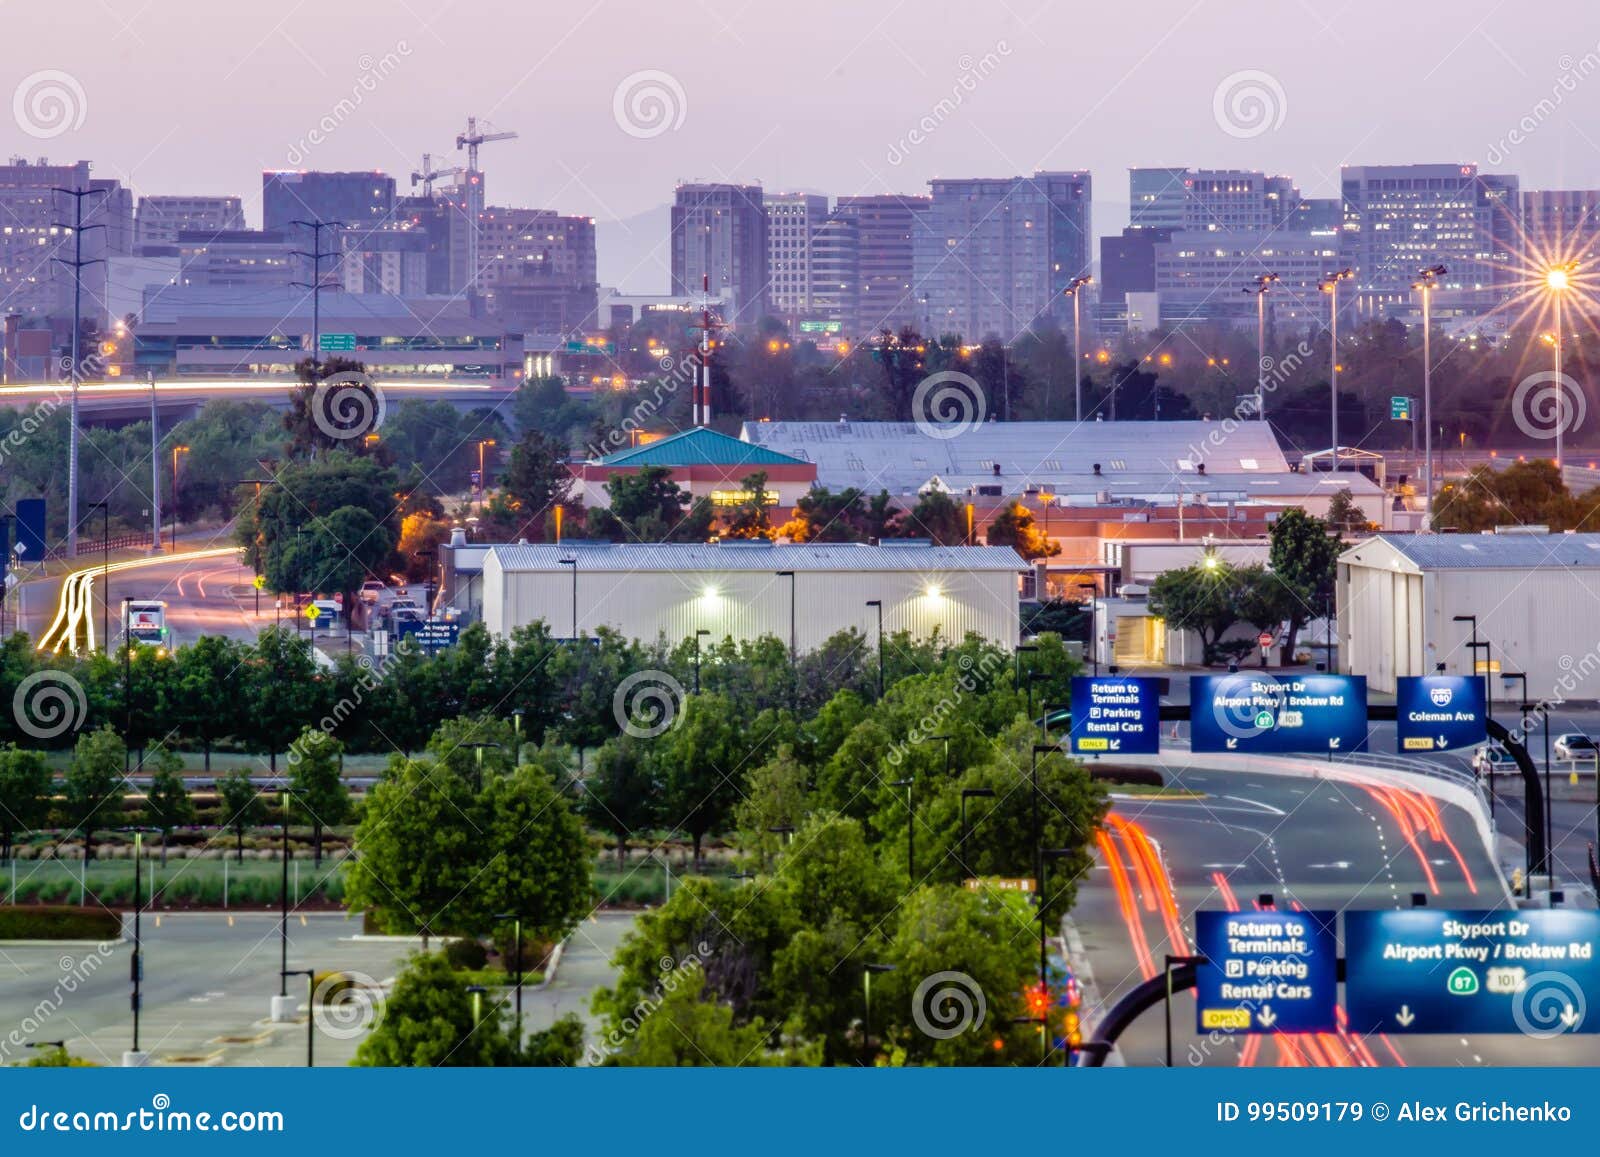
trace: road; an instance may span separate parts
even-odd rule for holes
[[[1249,909],[1267,892],[1277,906],[1335,910],[1409,907],[1413,893],[1422,893],[1433,907],[1496,908],[1505,903],[1492,860],[1468,814],[1419,792],[1366,788],[1333,780],[1202,769],[1168,772],[1169,784],[1199,793],[1190,798],[1115,797],[1109,831],[1098,839],[1097,865],[1082,888],[1072,919],[1092,966],[1097,997],[1106,1005],[1161,969],[1164,955],[1188,955],[1194,942],[1193,911]],[[1196,1034],[1192,994],[1184,993],[1173,1008],[1175,1065],[1589,1065],[1600,1063],[1600,1038],[1572,1036],[1548,1040],[1520,1037],[1402,1037],[1351,1031],[1351,1025],[1313,1038],[1277,1035],[1234,1039]],[[1132,1065],[1163,1064],[1163,1020],[1158,1008],[1143,1015],[1122,1039],[1123,1057]]]
[[[287,1066],[304,1065],[307,1027],[303,1009],[294,1023],[274,1024],[268,1018],[270,997],[279,991],[279,919],[272,913],[194,913],[147,915],[143,922],[145,973],[141,1044],[156,1065]],[[105,1065],[117,1065],[131,1042],[129,944],[118,943],[102,953],[93,947],[40,945],[0,947],[0,1065],[28,1058],[25,1040],[65,1040],[72,1054]],[[563,1013],[578,1011],[593,1025],[587,1008],[593,990],[613,979],[612,956],[634,918],[628,913],[598,913],[572,935],[556,980],[543,990],[524,990],[525,1022],[529,1031],[545,1028]],[[360,925],[341,914],[310,913],[290,916],[289,967],[355,972],[380,984],[392,979],[418,944],[410,940],[354,938]],[[381,1015],[381,997],[348,1026],[326,1014],[315,1024],[315,1057],[318,1065],[343,1065],[353,1057],[368,1024]],[[305,978],[291,978],[291,994],[304,992]]]

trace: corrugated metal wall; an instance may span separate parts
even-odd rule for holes
[[[1438,614],[1431,621],[1440,662],[1447,661],[1451,672],[1471,672],[1470,625],[1452,622],[1454,615],[1477,615],[1479,639],[1488,639],[1502,672],[1526,672],[1532,699],[1600,700],[1600,571],[1552,566],[1538,570],[1440,570],[1434,573],[1439,592]],[[1497,682],[1495,696],[1521,696],[1520,681],[1504,691]]]
[[[1343,652],[1339,657],[1342,672],[1366,676],[1370,690],[1394,692],[1398,675],[1424,675],[1423,602],[1423,577],[1388,568],[1341,564],[1339,570],[1338,611],[1340,636]]]
[[[933,635],[959,641],[969,630],[1009,648],[1017,644],[1019,633],[1017,575],[1007,572],[797,572],[794,579],[761,572],[664,573],[582,572],[577,575],[577,620],[580,633],[590,633],[603,624],[629,636],[652,642],[659,634],[674,642],[704,628],[714,637],[754,638],[769,634],[788,642],[791,629],[791,580],[796,643],[801,652],[814,649],[835,633],[853,627],[876,642],[877,611],[865,603],[881,598],[887,635],[904,629],[919,639]],[[557,636],[571,634],[573,614],[573,580],[570,571],[502,573],[492,562],[485,569],[485,623],[496,635],[541,618]]]

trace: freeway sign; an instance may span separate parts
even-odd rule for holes
[[[1367,750],[1366,677],[1317,674],[1282,676],[1240,673],[1220,676],[1191,676],[1191,750],[1198,752],[1296,753]]]
[[[1352,1033],[1379,1031],[1417,1033],[1519,1033],[1538,1038],[1581,1032],[1600,1032],[1600,1012],[1590,1013],[1600,1002],[1600,963],[1596,959],[1596,944],[1600,939],[1600,911],[1559,909],[1472,911],[1413,909],[1396,911],[1349,911],[1345,913],[1346,1005]]]
[[[1336,913],[1329,911],[1264,911],[1239,912],[1199,911],[1194,914],[1197,952],[1206,958],[1196,971],[1197,1021],[1199,1032],[1331,1032],[1336,1029],[1337,971]]]
[[[321,352],[353,352],[356,348],[356,335],[352,333],[320,333],[319,338],[319,348]]]
[[[428,651],[434,651],[453,645],[458,641],[459,631],[459,623],[429,619],[425,621],[412,619],[401,619],[395,625],[396,634],[398,638],[410,637],[412,642]]]
[[[1404,421],[1411,421],[1411,398],[1403,396],[1391,396],[1391,420]]]
[[[1455,750],[1474,746],[1486,740],[1485,686],[1481,678],[1466,676],[1423,676],[1397,678],[1397,745],[1400,752]]]
[[[1107,676],[1103,677],[1074,677],[1071,682],[1071,729],[1068,749],[1075,754],[1106,753],[1157,754],[1159,750],[1159,711],[1158,680],[1149,678]]]

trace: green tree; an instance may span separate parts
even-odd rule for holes
[[[1341,534],[1351,534],[1363,532],[1369,529],[1372,525],[1355,501],[1349,488],[1342,488],[1333,495],[1329,502],[1327,524]]]
[[[161,866],[166,866],[171,831],[180,826],[194,823],[195,807],[182,774],[183,760],[166,746],[158,746],[145,760],[146,767],[153,767],[150,786],[147,790],[143,817],[145,822],[160,831],[162,839]]]
[[[583,828],[543,767],[530,763],[485,784],[472,820],[478,832],[478,870],[466,900],[477,931],[490,929],[498,913],[515,913],[522,919],[524,930],[552,943],[563,940],[593,907],[592,856]]]
[[[670,976],[659,999],[638,1022],[637,1031],[623,1037],[621,1045],[605,1060],[607,1064],[631,1067],[740,1067],[816,1063],[815,1050],[803,1050],[788,1056],[771,1051],[770,1033],[761,1017],[739,1025],[730,1006],[705,997],[706,979],[699,971],[687,971],[680,980]]]
[[[268,754],[271,771],[277,773],[277,753],[286,750],[308,720],[322,716],[323,685],[308,642],[292,629],[274,627],[261,632],[244,668],[243,690],[250,709],[242,715],[241,730],[250,750]]]
[[[740,725],[730,702],[722,695],[709,693],[688,697],[680,709],[679,718],[666,733],[655,739],[655,756],[664,772],[664,819],[690,836],[696,868],[702,864],[702,847],[705,835],[725,828],[739,795],[739,771],[751,756],[750,737]]]
[[[369,1067],[472,1067],[503,1066],[517,1063],[516,1046],[502,1016],[490,1000],[484,999],[482,1019],[474,1019],[474,1002],[461,975],[454,971],[441,953],[414,954],[397,977],[376,1026],[361,1043],[351,1064]]]
[[[732,539],[772,539],[777,533],[770,516],[774,503],[768,499],[768,474],[764,471],[757,471],[743,478],[739,486],[745,497],[725,515],[723,536]]]
[[[567,463],[568,451],[564,441],[539,429],[524,427],[526,431],[521,439],[512,449],[502,487],[520,506],[519,513],[531,541],[546,541],[553,536],[550,532],[554,509],[570,502],[574,483],[573,474]]]
[[[182,734],[200,742],[204,753],[204,770],[210,773],[212,749],[217,740],[234,733],[241,714],[241,701],[233,691],[246,660],[248,648],[233,640],[221,635],[202,635],[194,643],[177,649],[174,655],[172,710],[171,720]]]
[[[866,526],[868,515],[865,496],[861,490],[851,487],[836,493],[825,487],[815,485],[797,500],[791,520],[782,527],[780,533],[798,543],[814,542],[825,543],[861,542],[869,538]]]
[[[941,490],[933,489],[921,495],[899,526],[900,533],[908,537],[931,539],[937,545],[964,545],[967,540],[966,512],[949,494]]]
[[[306,727],[290,749],[290,797],[295,811],[311,824],[313,831],[314,865],[320,869],[324,828],[344,823],[352,811],[349,792],[341,773],[343,745],[319,728]]]
[[[14,840],[19,835],[43,825],[48,817],[51,800],[51,772],[42,754],[9,746],[0,750],[0,860],[11,860]]]
[[[223,809],[223,826],[233,831],[237,842],[237,860],[243,863],[243,839],[247,828],[263,823],[266,815],[266,807],[256,786],[251,781],[248,770],[241,768],[228,774],[219,784],[219,794]]]
[[[1201,641],[1204,664],[1209,665],[1215,661],[1218,643],[1222,635],[1238,621],[1237,605],[1232,595],[1233,568],[1214,555],[1208,555],[1199,566],[1170,570],[1161,574],[1151,586],[1147,601],[1152,613],[1165,621],[1169,628],[1194,631]]]
[[[319,360],[303,359],[296,365],[296,376],[301,384],[289,395],[289,408],[282,421],[289,438],[285,450],[291,457],[302,458],[365,446],[366,435],[377,432],[383,415],[379,394],[361,362],[343,357],[332,357]]]
[[[1011,546],[1026,559],[1031,560],[1042,557],[1051,557],[1060,553],[1061,546],[1036,526],[1033,513],[1019,501],[1012,501],[997,515],[986,531],[985,540],[989,546]]]
[[[387,521],[381,521],[365,508],[349,505],[310,520],[293,539],[268,556],[265,571],[267,584],[275,590],[316,593],[336,592],[342,595],[347,615],[358,605],[360,586],[373,575],[385,571],[399,538]]]
[[[1259,563],[1234,569],[1232,594],[1238,619],[1257,628],[1260,632],[1276,636],[1280,627],[1297,610],[1307,614],[1310,610],[1301,593],[1295,586]],[[1264,655],[1262,665],[1267,665]]]
[[[1308,514],[1299,507],[1282,512],[1271,528],[1269,558],[1272,571],[1294,594],[1287,607],[1289,627],[1284,650],[1290,658],[1294,654],[1299,633],[1310,619],[1321,616],[1331,605],[1337,568],[1336,563],[1343,544],[1333,531],[1331,524]]]
[[[617,474],[605,484],[610,500],[609,506],[591,510],[588,515],[590,531],[594,536],[618,542],[704,542],[709,538],[713,512],[708,500],[694,498],[672,480],[672,469],[662,466],[645,466],[633,475]]]
[[[584,780],[580,809],[590,825],[614,836],[619,870],[626,865],[627,841],[631,835],[648,828],[658,820],[661,807],[661,789],[653,762],[649,759],[645,742],[629,736],[620,736],[607,741],[596,754],[591,770]]]
[[[810,812],[808,785],[812,774],[811,769],[798,760],[791,745],[783,744],[769,760],[750,770],[746,778],[743,796],[735,806],[734,821],[739,829],[740,843],[745,850],[757,855],[764,864],[785,845],[784,828],[790,829],[790,834],[802,824]]]
[[[64,779],[62,805],[67,828],[84,836],[85,861],[94,859],[94,832],[97,827],[117,826],[121,823],[124,794],[123,773],[127,752],[120,736],[108,725],[80,735]]]

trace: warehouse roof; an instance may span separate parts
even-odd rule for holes
[[[608,466],[670,466],[717,465],[754,466],[771,465],[806,466],[806,461],[703,427],[697,427],[635,447],[631,447],[599,458],[597,463]]]
[[[1499,534],[1381,534],[1353,547],[1342,556],[1345,561],[1356,562],[1369,561],[1359,556],[1363,548],[1377,542],[1385,543],[1421,569],[1455,569],[1478,568],[1522,569],[1546,566],[1568,568],[1600,568],[1600,533],[1503,533]]]
[[[901,545],[833,544],[801,545],[736,542],[709,544],[625,544],[574,542],[559,544],[493,546],[489,554],[500,571],[565,571],[561,559],[576,559],[578,570],[635,572],[792,571],[831,572],[868,571],[905,572],[960,571],[1019,572],[1028,566],[1011,547],[944,547],[911,542]]]
[[[964,430],[907,422],[746,422],[741,429],[743,439],[817,464],[820,483],[832,487],[849,485],[904,494],[914,493],[936,475],[944,481],[978,479],[1007,484],[1023,479],[1093,478],[1097,463],[1106,482],[1127,473],[1196,475],[1202,463],[1208,473],[1285,474],[1290,468],[1267,422],[1203,421],[985,422]]]

